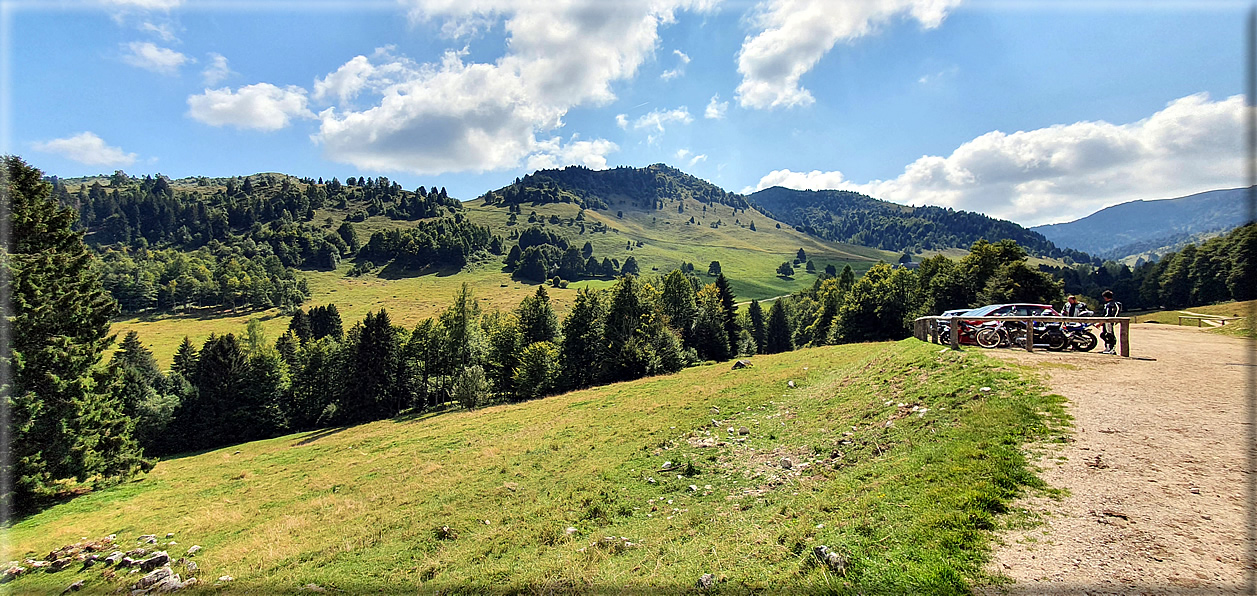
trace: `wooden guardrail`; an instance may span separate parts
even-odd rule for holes
[[[1126,317],[1073,317],[1051,316],[986,316],[980,317],[959,315],[950,317],[930,316],[917,318],[914,322],[914,336],[921,340],[940,344],[940,322],[948,322],[950,334],[947,339],[953,349],[960,350],[960,322],[1017,321],[1027,322],[1026,350],[1034,351],[1034,323],[1055,323],[1078,322],[1090,324],[1114,323],[1117,329],[1118,351],[1121,356],[1129,358],[1129,326],[1132,318]]]
[[[1218,315],[1178,315],[1178,325],[1183,325],[1184,319],[1196,321],[1198,328],[1202,326],[1203,321],[1210,321],[1217,322],[1224,327],[1227,322],[1243,319],[1244,317],[1235,316],[1231,317]]]

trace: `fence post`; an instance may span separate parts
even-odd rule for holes
[[[954,316],[951,318],[950,331],[950,345],[953,350],[959,350],[960,348],[959,342],[960,328],[960,322],[959,318]]]
[[[1027,323],[1026,344],[1026,349],[1029,353],[1034,351],[1034,321],[1030,319]]]
[[[1122,357],[1129,357],[1129,318],[1119,322],[1119,352]]]

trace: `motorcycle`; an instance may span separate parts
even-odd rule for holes
[[[1026,322],[1017,321],[996,321],[989,322],[981,327],[975,336],[976,343],[983,348],[990,348],[1014,346],[1025,347],[1028,335]],[[1035,347],[1042,347],[1055,351],[1065,350],[1070,344],[1069,336],[1062,330],[1059,324],[1051,323],[1036,323],[1034,328],[1035,332]]]

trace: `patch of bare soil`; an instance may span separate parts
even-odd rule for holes
[[[1041,477],[1051,486],[1068,491],[1059,499],[1041,495],[1023,498],[1014,505],[1040,517],[1040,525],[1003,531],[989,571],[1012,578],[1013,584],[981,588],[984,594],[1243,594],[1245,578],[1245,488],[1249,473],[1245,457],[1248,344],[1244,340],[1205,333],[1194,328],[1138,323],[1131,330],[1131,359],[1093,353],[1062,353],[997,350],[986,352],[1043,370],[1051,390],[1068,398],[1068,411],[1074,418],[1074,441],[1058,445],[1035,445]]]

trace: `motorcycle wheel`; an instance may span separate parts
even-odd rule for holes
[[[1069,338],[1062,332],[1058,330],[1048,331],[1045,336],[1047,350],[1054,351],[1064,351],[1070,344]]]
[[[1075,332],[1072,336],[1072,345],[1075,350],[1084,352],[1093,350],[1098,343],[1097,337],[1089,331]]]
[[[997,329],[987,327],[978,330],[975,336],[975,340],[978,345],[984,348],[994,348],[999,346],[1001,342],[1000,334]]]

